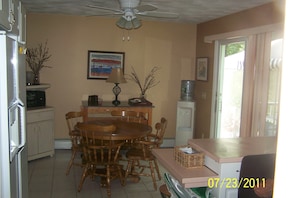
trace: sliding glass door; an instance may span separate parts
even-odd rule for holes
[[[280,33],[270,32],[241,38],[216,41],[214,77],[214,93],[212,119],[212,135],[217,138],[224,138],[244,136],[273,136],[277,134],[279,104],[281,68],[282,62],[282,38]]]
[[[240,132],[241,109],[242,101],[243,80],[244,74],[244,65],[245,51],[246,41],[242,39],[233,40],[223,41],[219,43],[219,55],[218,53],[219,61],[217,87],[216,110],[217,117],[216,118],[216,137],[221,138],[234,137],[238,137]]]

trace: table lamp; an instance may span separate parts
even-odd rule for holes
[[[107,78],[106,82],[113,83],[116,85],[113,88],[113,92],[115,96],[115,100],[111,102],[116,106],[120,104],[120,100],[119,102],[118,97],[119,93],[120,95],[121,89],[118,85],[120,84],[118,83],[126,83],[126,81],[124,77],[123,72],[121,68],[112,68],[111,75],[110,73],[108,80]]]

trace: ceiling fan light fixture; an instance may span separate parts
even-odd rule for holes
[[[127,20],[128,19],[124,16],[122,16],[116,23],[116,25],[120,28],[129,30],[134,29],[136,29],[142,26],[141,21],[134,16],[132,19],[131,21],[131,19]]]
[[[116,24],[119,28],[128,30],[135,29],[136,29],[142,26],[142,22],[137,17],[138,15],[146,17],[165,18],[177,19],[180,16],[176,13],[166,12],[153,12],[158,9],[157,7],[150,4],[144,4],[140,5],[141,0],[118,0],[121,8],[117,9],[107,7],[103,7],[96,5],[86,5],[91,8],[100,9],[105,11],[114,12],[112,13],[105,13],[98,16],[101,16],[110,14],[113,15],[122,15],[121,18],[116,21]]]
[[[127,21],[125,25],[125,29],[129,30],[132,29],[133,29],[133,25],[131,21]]]
[[[137,17],[133,18],[131,22],[132,22],[134,29],[136,29],[142,26],[142,25],[141,21],[137,18],[135,18]]]
[[[120,18],[116,23],[117,26],[121,28],[125,29],[125,25],[127,21],[124,17],[120,17]]]

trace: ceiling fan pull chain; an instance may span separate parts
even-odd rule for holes
[[[122,41],[125,41],[125,37],[124,30],[122,32],[123,37],[122,35]]]
[[[130,41],[130,33],[129,35],[130,31],[129,29],[128,32],[127,40]]]
[[[125,35],[125,31],[123,28],[122,36],[123,34],[122,39],[123,42],[127,39],[127,41],[130,41],[130,30],[127,30],[127,37]],[[124,38],[126,37],[126,39]]]

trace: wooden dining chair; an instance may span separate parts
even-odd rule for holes
[[[69,173],[73,165],[81,167],[83,167],[83,163],[81,158],[78,160],[76,160],[77,154],[82,154],[81,136],[79,131],[75,129],[75,125],[79,122],[82,122],[82,113],[80,112],[76,112],[72,111],[67,113],[66,114],[65,116],[68,129],[68,133],[71,141],[71,148],[72,154],[66,170],[66,175],[69,175]]]
[[[98,175],[101,179],[101,186],[106,188],[108,197],[112,196],[111,195],[111,180],[118,178],[121,180],[121,184],[124,185],[124,178],[122,172],[122,165],[120,165],[118,160],[119,154],[120,149],[124,142],[122,141],[116,141],[112,139],[113,135],[112,134],[116,129],[115,125],[110,124],[102,125],[95,125],[84,123],[79,123],[77,126],[81,133],[83,144],[83,148],[86,159],[86,165],[83,172],[78,189],[79,193],[81,190],[85,179],[89,176],[93,179]]]
[[[117,117],[121,120],[127,122],[132,122],[144,124],[148,125],[148,121],[145,116],[145,113],[141,112],[132,111],[120,110],[113,110],[112,112],[111,110],[111,115],[115,117]],[[126,150],[130,149],[133,145],[135,140],[127,140],[123,146],[122,145],[122,150],[126,151]],[[123,161],[127,161],[123,158],[122,159]]]
[[[156,158],[155,157],[152,153],[152,148],[159,148],[163,140],[164,133],[167,126],[167,121],[164,117],[160,120],[162,121],[155,124],[155,128],[156,132],[149,137],[149,135],[146,139],[142,140],[137,140],[134,144],[135,146],[131,149],[127,151],[126,156],[128,160],[128,163],[126,169],[125,178],[127,178],[129,174],[130,175],[143,176],[148,176],[152,177],[153,185],[154,185],[154,189],[157,190],[157,186],[155,172],[156,172],[159,180],[161,180],[161,176]],[[149,169],[151,173],[145,173],[145,169]],[[137,170],[135,169],[138,168]]]
[[[166,130],[168,121],[167,120],[166,118],[162,117],[160,121],[161,122],[159,122],[155,124],[155,128],[154,132],[151,133],[147,135],[147,141],[153,142],[155,144],[154,147],[155,148],[159,148],[163,142],[164,135]]]

